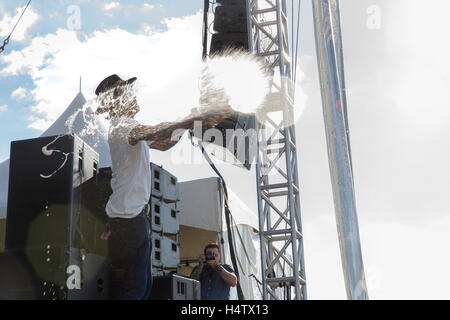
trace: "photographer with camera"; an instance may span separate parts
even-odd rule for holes
[[[201,281],[201,300],[229,300],[230,296],[230,287],[236,286],[237,282],[237,278],[231,266],[220,263],[221,256],[220,258],[219,246],[216,244],[208,244],[204,249],[204,253],[199,256],[199,264],[193,270],[191,274],[191,278]]]

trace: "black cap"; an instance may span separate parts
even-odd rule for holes
[[[95,91],[95,95],[96,93],[97,97],[100,93],[105,92],[111,88],[112,88],[114,84],[118,81],[120,81],[120,85],[129,84],[134,82],[137,78],[135,77],[129,79],[125,81],[115,74],[113,74],[104,79],[98,86]]]

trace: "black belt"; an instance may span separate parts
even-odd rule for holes
[[[117,218],[119,217],[113,218],[109,218],[109,221],[114,222],[118,222],[126,220],[134,219],[139,217],[139,216],[143,215],[147,216],[145,217],[150,220],[150,205],[147,203],[139,214],[132,218]]]

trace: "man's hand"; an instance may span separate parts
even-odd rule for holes
[[[204,265],[206,261],[206,258],[204,254],[201,254],[199,257],[199,266],[201,269]]]
[[[218,264],[219,263],[215,260],[210,260],[206,261],[207,265],[212,268],[215,268]]]
[[[195,268],[192,272],[190,276],[192,278],[198,280],[200,280],[200,275],[202,271],[206,261],[205,255],[203,254],[202,253],[199,257],[199,262],[198,267]]]
[[[212,254],[214,254],[214,255],[214,259],[212,260],[207,260],[206,263],[209,267],[214,268],[218,265],[220,261],[218,260],[220,260],[219,256],[215,254],[214,253],[215,252],[209,252]]]

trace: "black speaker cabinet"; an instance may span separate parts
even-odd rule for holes
[[[42,250],[36,249],[29,249],[25,250],[11,250],[0,253],[0,300],[88,300],[92,299],[99,300],[109,299],[109,286],[108,269],[106,263],[105,257],[93,254],[86,253],[85,249],[72,249],[71,254],[79,258],[78,263],[59,268],[52,268],[52,259],[58,257],[43,254]],[[57,252],[57,255],[62,255],[62,252]]]
[[[246,1],[248,0],[216,0],[216,3],[219,5],[246,5]]]
[[[229,5],[217,6],[215,10],[214,27],[215,32],[235,33],[247,33],[247,17],[246,4],[242,5]]]
[[[236,50],[241,50],[248,51],[248,33],[216,33],[212,35],[210,49],[210,55],[219,54],[224,51],[229,49]]]
[[[168,274],[170,275],[153,277],[152,282],[152,288],[149,300],[200,300],[201,295],[200,282],[196,280],[192,279],[176,274]]]
[[[198,139],[202,139],[204,144],[214,144],[224,148],[227,152],[216,152],[215,156],[221,159],[222,161],[232,163],[236,166],[250,170],[256,155],[257,138],[256,129],[256,119],[255,115],[241,113],[237,116],[230,117],[224,120],[215,126],[214,129],[221,131],[222,136],[220,140],[213,135],[208,137],[206,133],[209,127],[203,128],[202,132],[193,132]]]
[[[95,286],[87,285],[86,279],[96,278],[89,274],[83,274],[84,270],[91,274],[95,268],[97,273],[102,273],[104,268],[102,260],[106,253],[106,242],[99,238],[104,229],[104,208],[97,208],[92,198],[97,190],[98,178],[98,154],[77,136],[73,134],[64,135],[17,141],[11,142],[10,171],[5,244],[6,250],[13,253],[16,260],[25,265],[32,280],[36,299],[44,299],[97,298],[105,295],[105,290],[96,288],[93,293],[81,290],[83,286],[90,288]],[[103,278],[99,282],[103,289],[104,283]]]
[[[219,54],[228,49],[241,50],[248,51],[248,34],[247,9],[245,0],[230,0],[228,1],[223,0],[217,1],[218,5],[215,9],[214,20],[214,29],[217,33],[212,35],[209,55]]]
[[[17,141],[11,143],[10,169],[7,214],[5,248],[10,249],[41,248],[49,246],[58,246],[75,247],[75,222],[79,215],[82,192],[82,184],[96,175],[98,167],[98,155],[94,150],[75,135],[64,135]]]
[[[105,229],[106,216],[105,207],[112,192],[110,182],[112,175],[111,168],[98,168],[98,154],[78,136],[70,134],[11,142],[9,188],[7,212],[5,253],[0,253],[0,299],[66,299],[70,300],[85,299],[108,299],[109,283],[108,278],[107,243],[101,236]],[[178,200],[177,180],[160,167],[152,165],[154,177],[152,183],[156,180],[161,199]],[[182,296],[187,283],[180,286]]]

